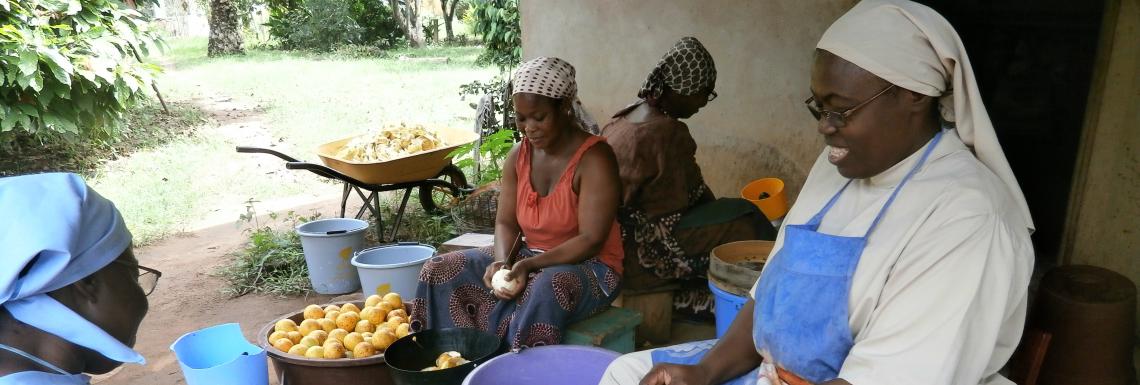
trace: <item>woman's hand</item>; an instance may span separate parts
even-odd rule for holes
[[[486,268],[484,276],[484,283],[487,288],[493,289],[492,280],[494,273],[502,269],[506,266],[505,262],[501,261],[495,261],[490,265]]]
[[[641,380],[640,385],[708,385],[711,376],[700,366],[694,365],[658,364],[652,368],[648,374]]]
[[[505,289],[499,290],[493,290],[493,294],[497,297],[503,300],[509,300],[513,299],[522,293],[525,289],[527,285],[527,281],[529,274],[534,268],[531,262],[534,257],[517,261],[504,278],[509,282],[517,280],[520,283],[514,291],[509,291]]]

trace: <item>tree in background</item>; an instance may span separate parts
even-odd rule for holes
[[[422,27],[419,20],[419,0],[389,0],[389,5],[395,20],[413,47],[419,47],[424,45],[424,38],[422,32]]]
[[[141,63],[140,58],[159,45],[159,34],[151,29],[147,19],[135,10],[122,8],[118,0],[0,0],[0,147],[7,146],[20,135],[30,135],[42,141],[62,140],[67,142],[94,141],[109,142],[119,138],[123,111],[146,97],[147,90],[152,87],[153,79],[161,70],[157,65]]]
[[[454,40],[453,24],[452,24],[456,10],[464,2],[461,0],[440,0],[444,22],[444,26],[446,34],[446,41],[450,42]]]
[[[208,47],[208,56],[212,57],[224,55],[244,54],[243,43],[241,17],[233,0],[210,0],[210,16],[209,21],[210,33]]]

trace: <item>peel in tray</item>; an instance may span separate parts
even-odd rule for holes
[[[421,125],[408,126],[402,122],[399,126],[392,126],[386,127],[376,132],[365,134],[352,139],[335,154],[337,158],[353,162],[383,162],[447,146],[438,136]]]

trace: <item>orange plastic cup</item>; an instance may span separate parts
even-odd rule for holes
[[[774,221],[784,217],[788,210],[788,206],[786,197],[784,193],[784,183],[781,179],[775,178],[761,178],[753,181],[747,184],[741,191],[741,197],[749,201],[758,207],[769,220]],[[760,198],[764,193],[768,194],[766,198]]]

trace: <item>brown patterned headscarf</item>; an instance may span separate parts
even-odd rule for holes
[[[569,63],[559,58],[553,57],[537,57],[522,64],[514,73],[512,83],[512,95],[522,93],[536,94],[554,99],[568,99],[572,101],[572,111],[573,117],[581,129],[591,134],[598,135],[600,131],[597,124],[583,108],[577,96],[577,87],[575,77],[575,68]]]
[[[690,96],[702,91],[711,90],[715,84],[716,78],[716,71],[714,61],[711,55],[695,37],[684,37],[671,48],[652,70],[643,84],[637,96],[644,99],[650,97],[659,98],[666,87],[681,95]]]

